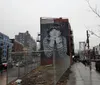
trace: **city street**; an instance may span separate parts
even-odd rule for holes
[[[7,80],[8,82],[8,83],[18,78],[18,67],[12,67],[14,68],[10,68],[8,71],[8,74],[7,71],[3,72],[3,74],[0,74],[0,85],[6,85]],[[24,76],[25,71],[25,67],[20,67],[19,72],[19,76]],[[30,66],[26,67],[27,69],[26,70],[27,72],[32,71],[30,70],[35,68],[35,65],[31,64],[33,65],[28,65]],[[7,77],[7,75],[8,75],[8,76]]]
[[[85,66],[81,63],[77,63],[73,65],[72,64],[71,69],[72,73],[70,74],[68,82],[66,85],[100,85],[100,73],[98,73],[95,69],[94,65],[96,64],[92,63],[92,68],[91,72],[88,66]]]
[[[95,63],[92,62],[92,68],[90,72],[89,66],[86,66],[79,62],[77,63],[75,63],[75,64],[71,66],[71,71],[72,71],[69,77],[68,81],[66,85],[100,85],[100,73],[95,70]],[[15,67],[8,70],[8,82],[9,82],[17,78],[18,74],[18,67]],[[2,75],[0,75],[0,85],[6,85],[7,75],[6,71],[5,73],[4,71]],[[23,76],[25,71],[25,69],[26,68],[22,67],[20,69],[20,76]],[[31,68],[31,64],[30,67],[28,68]]]
[[[100,30],[100,0],[76,0],[78,1],[72,0],[0,0],[0,73],[0,85],[14,85],[18,84],[25,85],[100,85]]]

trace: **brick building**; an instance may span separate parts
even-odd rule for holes
[[[23,51],[23,46],[24,48],[23,44],[14,39],[10,39],[12,44],[13,44],[12,51],[13,52],[18,52]]]

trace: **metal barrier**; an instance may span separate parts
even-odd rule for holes
[[[54,68],[55,72],[54,70],[55,74],[54,72],[55,77],[54,75],[55,82],[54,85],[56,85],[56,84],[65,72],[69,67],[70,65],[70,57],[65,53],[58,55],[58,53],[56,49],[52,52],[55,52],[53,54],[53,58],[54,56],[56,57],[54,58],[53,59],[54,63],[53,62],[54,66]]]
[[[39,66],[40,66],[40,56],[37,55],[37,53],[31,53],[33,52],[29,53],[31,52],[24,53],[26,52],[13,52],[9,53],[8,61],[7,74],[7,83],[10,83],[12,81],[22,77],[31,71]]]
[[[8,64],[10,61],[13,65],[13,66],[9,64],[7,70],[7,83],[9,83],[14,80],[22,77],[30,72],[34,69],[40,66],[40,64],[42,56],[40,58],[40,53],[42,53],[46,51],[44,50],[45,51],[30,52],[24,53],[26,52],[11,52],[9,56],[9,59]],[[52,59],[53,63],[50,65],[44,65],[45,68],[38,72],[40,76],[39,77],[42,75],[43,79],[51,83],[53,82],[53,84],[51,85],[56,85],[56,84],[61,77],[68,68],[70,65],[70,57],[65,53],[64,52],[59,54],[57,49],[54,49],[52,53],[53,61]],[[37,81],[39,82],[38,79]],[[37,76],[37,73],[36,74]]]

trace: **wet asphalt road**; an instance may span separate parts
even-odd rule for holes
[[[98,73],[95,69],[95,65],[96,64],[92,63],[92,68],[91,72],[88,66],[85,66],[81,63],[77,63],[73,65],[72,65],[71,69],[72,73],[70,75],[67,85],[100,85],[100,73]]]
[[[0,73],[0,85],[6,85],[6,81],[7,77],[6,72],[1,73],[3,74]]]

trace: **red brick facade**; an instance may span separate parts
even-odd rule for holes
[[[19,42],[14,39],[11,39],[12,44],[13,42],[12,52],[18,52],[23,51],[23,45]]]

